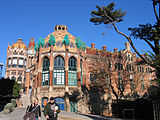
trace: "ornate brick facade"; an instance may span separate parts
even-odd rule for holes
[[[97,99],[96,104],[103,100],[107,101],[107,105],[102,114],[111,115],[110,113],[111,105],[112,101],[116,99],[115,95],[113,94],[113,90],[117,93],[119,92],[119,88],[123,89],[123,95],[130,95],[135,91],[140,97],[146,92],[148,87],[152,84],[154,84],[152,81],[154,77],[152,72],[152,68],[142,62],[141,59],[136,56],[136,54],[131,52],[129,43],[125,43],[125,50],[118,51],[115,47],[114,52],[106,51],[107,46],[103,46],[102,49],[96,49],[94,43],[91,44],[91,47],[86,47],[84,42],[79,38],[77,38],[66,31],[68,30],[67,26],[61,25],[57,25],[54,32],[50,34],[45,38],[41,38],[39,42],[35,44],[32,38],[27,51],[27,62],[25,76],[26,79],[25,86],[27,89],[27,93],[29,93],[29,88],[32,88],[32,98],[38,98],[43,105],[43,100],[52,97],[58,98],[57,100],[62,100],[62,103],[58,102],[62,109],[73,112],[78,111],[82,113],[89,113],[93,111],[93,107],[94,99]],[[104,91],[103,94],[99,94],[97,87],[95,92],[92,88],[92,85],[96,83],[100,84],[104,87],[101,87],[101,91]],[[35,45],[36,50],[37,51],[33,50]],[[9,69],[7,67],[6,71]]]

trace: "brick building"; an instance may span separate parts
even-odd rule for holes
[[[55,31],[48,35],[44,38],[40,38],[38,43],[35,44],[34,39],[31,40],[27,49],[25,46],[25,52],[28,51],[24,60],[28,61],[22,65],[26,65],[25,74],[25,85],[27,89],[27,93],[29,93],[29,88],[32,88],[32,98],[38,98],[41,102],[42,106],[46,104],[47,100],[51,97],[55,97],[56,102],[59,104],[61,109],[64,110],[74,112],[78,111],[82,113],[97,113],[93,110],[99,101],[107,101],[107,104],[104,108],[103,103],[101,106],[106,110],[102,110],[101,114],[109,115],[111,108],[111,104],[116,98],[113,93],[113,89],[118,95],[120,90],[125,95],[131,95],[133,92],[138,94],[139,96],[143,96],[147,92],[147,88],[152,84],[153,75],[151,67],[143,63],[141,59],[136,56],[136,54],[131,52],[129,43],[125,43],[125,49],[120,51],[116,49],[112,52],[106,50],[106,46],[103,46],[102,49],[96,49],[94,43],[91,44],[91,47],[86,47],[86,45],[79,37],[77,38],[68,32],[67,33],[68,28],[64,25],[57,25],[54,27]],[[103,94],[100,94],[97,89],[91,93],[92,87],[96,83],[101,84],[101,90],[103,87]],[[7,53],[7,66],[13,64],[10,60],[14,59],[9,56],[9,51]],[[10,72],[8,72],[10,67],[6,67],[6,76],[9,76]],[[8,47],[8,51],[12,49],[14,47]],[[86,93],[84,88],[88,91]]]
[[[25,80],[25,73],[27,53],[27,48],[25,44],[24,44],[22,39],[18,39],[16,43],[15,43],[10,46],[9,45],[8,43],[7,53],[6,68],[5,74],[5,78],[9,78],[17,81],[19,82],[17,83],[24,84]]]

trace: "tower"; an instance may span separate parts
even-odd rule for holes
[[[5,78],[11,78],[9,79],[14,80],[16,81],[23,86],[25,81],[25,74],[26,64],[27,52],[27,48],[25,44],[23,43],[23,39],[19,38],[15,43],[10,46],[11,45],[8,45],[7,52],[6,68]]]

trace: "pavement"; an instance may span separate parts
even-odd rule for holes
[[[101,116],[96,115],[84,114],[79,114],[71,112],[66,112],[62,111],[59,115],[58,120],[122,120],[120,119],[112,118],[108,118]],[[23,117],[25,113],[26,109],[24,108],[16,108],[14,111],[8,114],[4,114],[2,110],[2,112],[0,112],[0,120],[23,120]],[[43,114],[43,111],[42,113],[41,120],[46,120]]]

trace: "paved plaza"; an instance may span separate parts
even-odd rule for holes
[[[121,119],[106,118],[100,116],[85,114],[86,115],[82,114],[79,114],[71,112],[64,112],[62,111],[59,115],[59,116],[58,120],[119,120]],[[25,110],[27,109],[24,108],[16,108],[14,111],[9,114],[5,114],[2,112],[0,112],[0,120],[23,120],[23,115],[25,114]],[[43,111],[42,113],[42,117],[41,120],[46,120],[43,115]]]

